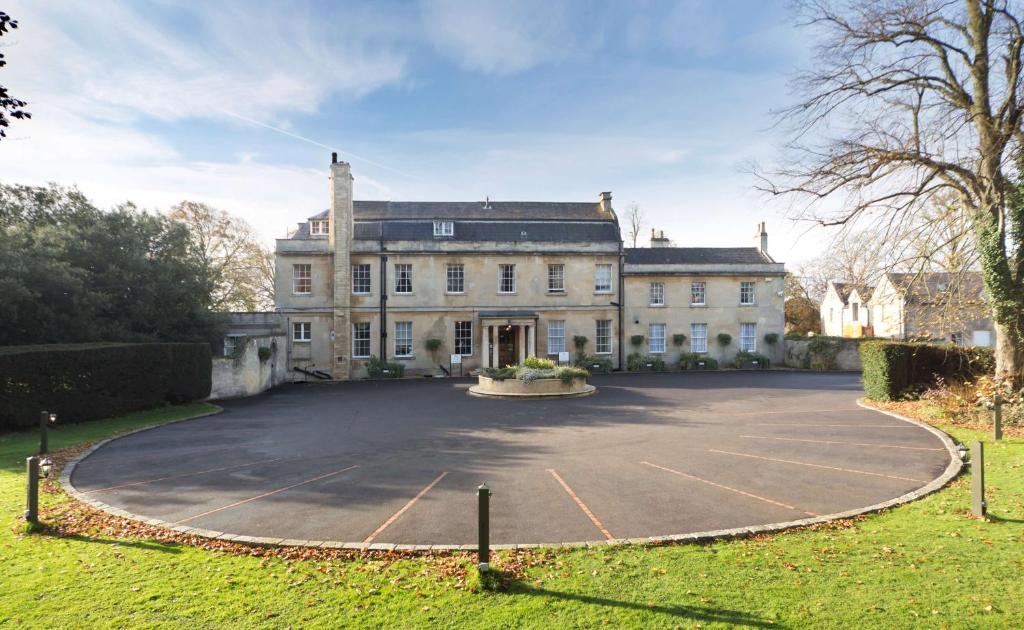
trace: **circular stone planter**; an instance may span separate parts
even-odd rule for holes
[[[469,388],[468,393],[475,396],[493,398],[527,399],[534,398],[564,398],[586,396],[596,393],[597,387],[587,384],[585,377],[575,377],[571,383],[565,383],[560,379],[538,379],[528,383],[514,378],[502,380],[497,380],[481,375],[478,379],[478,384]]]

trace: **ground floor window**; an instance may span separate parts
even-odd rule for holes
[[[353,324],[353,345],[352,350],[354,358],[369,358],[371,341],[370,334],[370,322],[358,322]]]
[[[595,352],[598,354],[610,354],[612,351],[611,324],[611,320],[596,320],[596,335]]]
[[[666,324],[650,324],[649,329],[649,346],[648,351],[651,353],[665,353],[665,336]]]
[[[402,357],[413,356],[412,337],[412,321],[400,321],[395,323],[395,356]]]
[[[293,341],[302,342],[307,342],[311,341],[311,322],[293,322]]]
[[[756,323],[741,323],[740,328],[740,351],[753,353],[757,350],[756,327]]]
[[[457,321],[455,324],[455,353],[465,356],[472,355],[472,321]]]
[[[707,352],[707,323],[695,323],[691,325],[691,352],[698,353],[703,353]]]
[[[238,346],[239,341],[244,337],[240,335],[228,335],[224,337],[223,352],[223,356],[230,356],[234,354]]]
[[[547,354],[552,355],[557,354],[565,351],[565,320],[550,320],[548,323],[547,333],[548,337],[547,342]]]

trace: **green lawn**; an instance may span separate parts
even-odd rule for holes
[[[0,435],[0,626],[55,627],[314,627],[369,626],[422,627],[446,626],[505,627],[706,627],[733,625],[788,627],[1023,627],[1024,612],[1024,439],[1016,438],[986,448],[991,519],[985,522],[969,517],[969,475],[922,501],[842,526],[718,544],[564,551],[534,555],[524,578],[497,592],[473,592],[441,563],[422,560],[283,561],[231,555],[141,540],[69,538],[18,534],[24,494],[24,459],[36,447],[35,434]],[[52,449],[97,439],[118,431],[208,411],[207,405],[192,405],[59,429],[51,435]],[[974,440],[983,435],[951,428],[959,440]]]

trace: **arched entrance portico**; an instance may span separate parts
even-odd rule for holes
[[[480,312],[480,321],[482,357],[482,367],[498,367],[521,363],[529,356],[536,356],[536,313],[521,311]]]

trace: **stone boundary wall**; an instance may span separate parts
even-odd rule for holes
[[[287,378],[286,340],[284,335],[268,335],[264,336],[246,336],[238,339],[235,353],[231,356],[214,356],[212,360],[212,387],[209,399],[214,400],[249,396],[257,394],[285,382]],[[267,361],[260,361],[259,352],[260,347],[269,347],[273,353]]]
[[[840,343],[840,348],[835,360],[836,366],[832,369],[855,371],[862,371],[862,365],[859,353],[859,344],[866,340],[854,338],[831,338]],[[805,369],[810,367],[809,346],[810,340],[802,340],[784,339],[784,365],[788,367]]]

